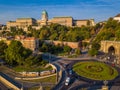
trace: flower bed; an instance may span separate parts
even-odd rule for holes
[[[84,77],[95,80],[111,80],[115,78],[117,75],[118,77],[118,73],[116,69],[104,63],[93,61],[86,61],[84,62],[79,62],[74,65],[73,66],[73,70],[79,75],[83,77]]]

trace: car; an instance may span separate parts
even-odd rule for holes
[[[113,62],[112,66],[115,67],[115,64]]]
[[[73,71],[71,70],[69,70],[69,75],[72,75],[73,73]]]
[[[65,85],[68,86],[70,82],[70,77],[67,77],[65,81]]]
[[[64,66],[65,69],[68,65],[69,64],[67,64],[62,65]]]

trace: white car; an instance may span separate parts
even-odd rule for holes
[[[68,86],[70,82],[70,77],[67,77],[65,81],[65,85],[67,85]]]

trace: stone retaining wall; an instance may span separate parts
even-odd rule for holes
[[[8,79],[7,79],[1,75],[2,74],[4,73],[0,73],[0,83],[1,82],[7,86],[9,88],[13,90],[23,90],[21,88],[16,86],[15,84],[19,84],[17,83],[13,84],[11,80],[11,82],[8,80],[12,79],[8,77]],[[21,87],[22,87],[22,86],[21,85]]]

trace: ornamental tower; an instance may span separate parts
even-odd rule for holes
[[[43,9],[42,14],[41,20],[47,22],[48,20],[48,15],[45,9],[44,11]]]

